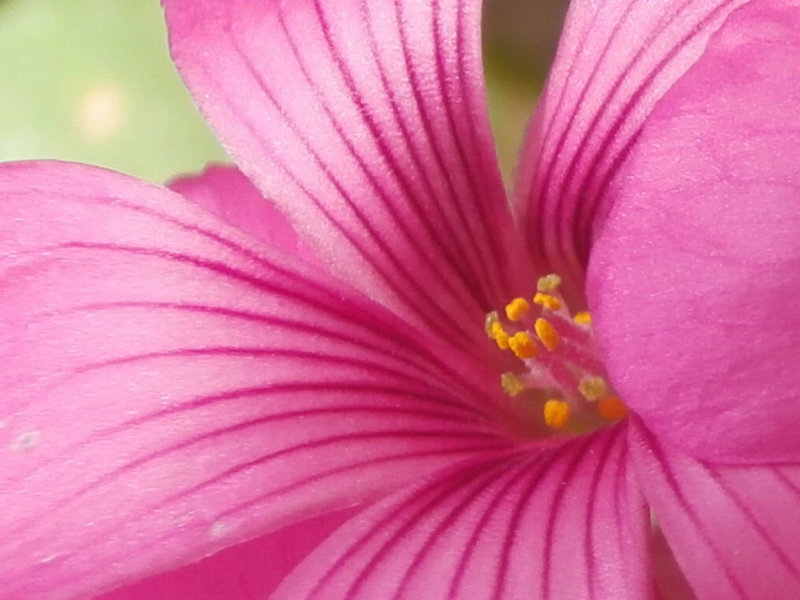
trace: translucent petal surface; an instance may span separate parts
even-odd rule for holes
[[[640,495],[629,483],[624,427],[547,448],[529,448],[490,460],[472,461],[386,500],[347,523],[309,556],[275,593],[273,600],[305,599],[350,600],[380,598],[384,600],[424,598],[431,600],[482,599],[507,600],[537,598],[544,599],[627,598],[639,600],[650,597],[647,545],[649,519]]]
[[[488,406],[497,383],[478,364],[444,351],[434,340],[407,329],[378,306],[330,282],[322,272],[288,266],[251,238],[220,222],[171,191],[90,167],[57,163],[21,163],[0,166],[0,302],[0,353],[3,396],[0,405],[0,479],[0,597],[50,599],[85,594],[149,572],[163,570],[302,518],[374,497],[428,471],[502,443],[491,423],[501,414]]]
[[[656,588],[656,600],[697,600],[697,597],[677,563],[673,553],[666,540],[660,527],[655,525],[652,539],[653,571]]]
[[[465,339],[479,339],[483,332],[471,325],[519,290],[529,293],[532,282],[507,206],[489,128],[482,75],[479,33],[481,3],[477,0],[376,0],[273,0],[263,1],[165,0],[173,56],[197,102],[243,171],[292,217],[298,231],[314,240],[315,248],[343,278],[407,318],[459,343]]]
[[[649,120],[613,192],[618,200],[593,251],[589,280],[597,332],[614,385],[654,432],[698,458],[755,463],[767,460],[800,460],[800,403],[800,313],[795,308],[800,290],[800,118],[800,83],[792,66],[800,63],[800,5],[784,0],[757,0],[736,11],[712,41],[705,55],[659,104]]]
[[[635,430],[631,450],[643,490],[681,567],[700,600],[730,599],[735,600],[791,600],[800,597],[800,546],[797,541],[800,530],[800,465],[718,466],[697,461],[661,445],[641,426]]]
[[[275,207],[250,181],[244,174],[235,167],[218,164],[210,164],[202,173],[182,176],[170,182],[168,187],[204,208],[224,221],[263,240],[273,248],[279,248],[292,255],[297,255],[301,253],[297,234],[284,216]]]
[[[699,57],[709,38],[730,11],[748,0],[576,0],[572,1],[554,64],[527,136],[519,167],[516,194],[531,250],[542,270],[554,270],[566,276],[573,295],[580,295],[590,244],[613,201],[606,189],[656,103]]]

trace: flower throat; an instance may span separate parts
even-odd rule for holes
[[[552,274],[539,278],[532,302],[520,297],[512,299],[505,307],[503,316],[497,311],[488,312],[485,321],[486,332],[501,350],[510,352],[522,362],[519,369],[502,373],[500,382],[507,395],[525,402],[545,428],[553,432],[576,434],[588,432],[624,418],[628,412],[627,407],[614,392],[607,380],[593,334],[589,312],[571,314],[558,289],[561,279],[557,274]]]

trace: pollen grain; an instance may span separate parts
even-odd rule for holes
[[[534,328],[539,339],[548,351],[553,351],[558,347],[559,341],[559,337],[558,333],[552,324],[546,319],[540,318],[535,321]]]
[[[560,285],[562,280],[560,276],[554,273],[550,273],[550,274],[540,277],[537,282],[537,289],[539,292],[546,293],[555,291]]]
[[[597,402],[597,411],[600,416],[608,420],[619,420],[625,418],[628,414],[628,407],[616,396],[606,396]]]
[[[535,343],[527,333],[522,331],[516,333],[508,339],[508,346],[517,358],[524,359],[536,357],[539,352]]]
[[[608,388],[608,384],[604,378],[595,376],[587,376],[580,380],[578,387],[578,390],[585,399],[591,402],[598,401],[606,395]]]
[[[592,323],[591,314],[587,311],[581,311],[574,314],[573,320],[576,324],[586,326],[590,326]]]
[[[512,372],[504,372],[501,376],[501,385],[503,389],[509,396],[514,397],[519,395],[525,390],[525,386],[516,374]]]
[[[570,408],[568,403],[561,400],[551,399],[546,401],[543,407],[543,415],[545,423],[551,428],[558,430],[563,429],[568,423],[570,416]]]
[[[549,310],[554,312],[560,310],[562,305],[560,300],[554,296],[544,293],[539,292],[534,296],[533,301],[534,303],[542,306]]]
[[[524,298],[518,297],[510,301],[505,308],[505,314],[510,321],[519,321],[529,311],[530,307],[529,303]]]

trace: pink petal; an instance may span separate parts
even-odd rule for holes
[[[530,292],[532,281],[506,202],[488,123],[480,50],[481,1],[439,0],[424,3],[417,0],[231,0],[164,0],[173,55],[196,100],[244,172],[291,217],[297,231],[310,237],[315,248],[344,279],[410,320],[456,342],[480,338],[483,315],[519,291]]]
[[[800,545],[797,541],[800,534],[800,465],[744,466],[725,466],[703,463],[659,444],[647,430],[639,426],[634,429],[631,451],[643,491],[680,565],[700,600],[734,599],[739,600],[793,600],[800,597]]]
[[[347,510],[322,516],[289,526],[277,532],[234,546],[188,566],[147,578],[104,595],[95,600],[259,600],[269,596],[289,571],[336,528],[356,512]]]
[[[301,250],[297,234],[284,216],[276,208],[273,203],[266,199],[244,174],[234,167],[210,163],[201,174],[183,176],[170,182],[168,187],[196,203],[222,220],[240,229],[265,241],[272,247],[278,248],[292,255],[297,255]]]
[[[272,600],[400,599],[453,600],[462,598],[491,600],[612,598],[641,600],[652,597],[647,564],[648,514],[639,493],[629,484],[624,429],[617,428],[561,445],[527,449],[489,459],[474,460],[387,499],[348,522],[312,553],[279,587]]]
[[[656,526],[652,538],[653,572],[656,588],[656,600],[697,600],[697,596],[691,588],[675,559],[674,555],[667,542],[660,527]]]
[[[800,405],[797,401],[800,387],[800,313],[795,308],[800,290],[800,168],[800,119],[800,82],[793,66],[800,63],[800,6],[787,0],[757,0],[736,11],[712,41],[704,58],[675,86],[654,111],[613,191],[617,203],[593,252],[589,280],[597,330],[615,386],[655,433],[696,457],[748,463],[781,460],[800,461]]]
[[[0,166],[0,328],[1,442],[5,458],[0,464],[0,597],[45,600],[86,594],[192,560],[303,518],[375,497],[431,470],[508,442],[498,435],[497,384],[481,365],[406,327],[381,308],[332,282],[323,272],[283,261],[253,239],[222,223],[173,192],[96,168],[59,163],[20,163]]]
[[[527,136],[518,171],[516,197],[528,234],[528,242],[541,270],[553,270],[567,277],[575,297],[582,293],[583,274],[592,240],[601,226],[613,200],[607,193],[608,181],[614,176],[656,103],[702,54],[710,36],[733,9],[748,0],[574,0],[571,4],[554,64]]]

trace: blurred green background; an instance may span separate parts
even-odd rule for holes
[[[161,183],[175,174],[200,170],[209,160],[225,160],[225,154],[196,111],[169,58],[162,12],[158,0],[0,0],[0,160],[39,158],[60,158],[101,165]],[[519,143],[555,48],[566,0],[485,0],[484,47],[491,116],[504,173],[509,176]]]

